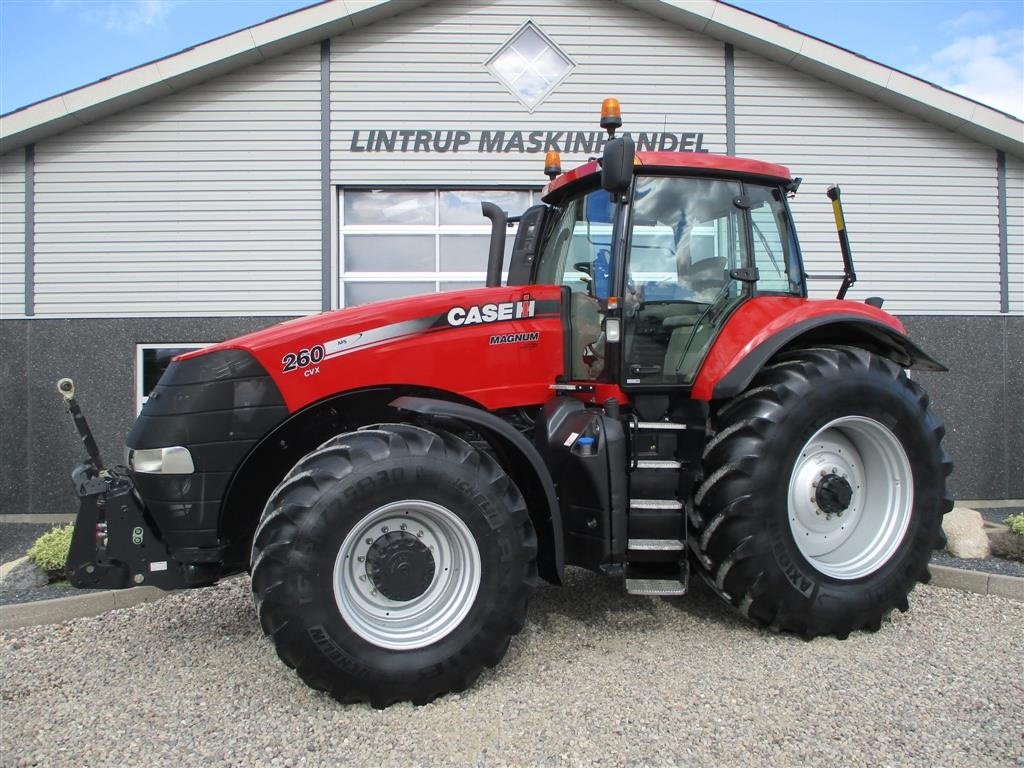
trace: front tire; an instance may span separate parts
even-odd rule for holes
[[[876,630],[892,608],[907,610],[907,596],[918,581],[927,582],[931,550],[944,545],[940,519],[953,505],[944,483],[953,466],[940,444],[944,431],[940,420],[928,410],[928,395],[894,363],[858,348],[800,349],[777,358],[757,376],[747,391],[718,410],[713,420],[714,435],[703,453],[704,480],[696,493],[691,544],[698,571],[721,597],[757,624],[811,638],[828,633],[843,639],[856,629]]]
[[[260,623],[281,657],[307,684],[344,702],[367,701],[379,708],[400,700],[423,704],[447,692],[467,689],[485,667],[496,665],[524,623],[529,596],[536,584],[536,538],[518,488],[492,459],[455,436],[403,424],[385,424],[333,438],[297,464],[270,497],[254,539],[252,554],[252,586]]]

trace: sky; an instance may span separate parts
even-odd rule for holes
[[[0,0],[0,115],[60,93],[311,4],[310,0]],[[733,0],[732,4],[949,89],[1024,119],[1024,3],[1019,0],[932,1],[894,0]]]

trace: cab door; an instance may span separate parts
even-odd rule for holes
[[[736,271],[749,265],[746,202],[740,182],[714,179],[640,176],[635,181],[630,221],[623,306],[623,373],[625,385],[691,385],[720,327],[748,292]]]

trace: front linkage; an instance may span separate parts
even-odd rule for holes
[[[148,521],[127,469],[123,467],[105,468],[88,424],[75,398],[74,382],[64,377],[56,386],[64,399],[89,457],[72,472],[72,480],[80,500],[67,565],[67,578],[75,587],[117,589],[146,584],[163,589],[174,589],[188,586],[183,566],[170,558],[166,547]]]

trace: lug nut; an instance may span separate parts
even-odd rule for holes
[[[365,557],[361,555],[357,557],[358,562],[363,562],[365,561]]]
[[[387,526],[382,526],[381,531],[386,534],[387,533],[389,532],[389,527]]]
[[[366,544],[368,545],[372,545],[373,543],[373,539],[371,538],[367,538],[366,540]]]
[[[403,523],[401,524],[400,525],[400,530],[402,531],[406,531],[408,527],[407,524]]]

